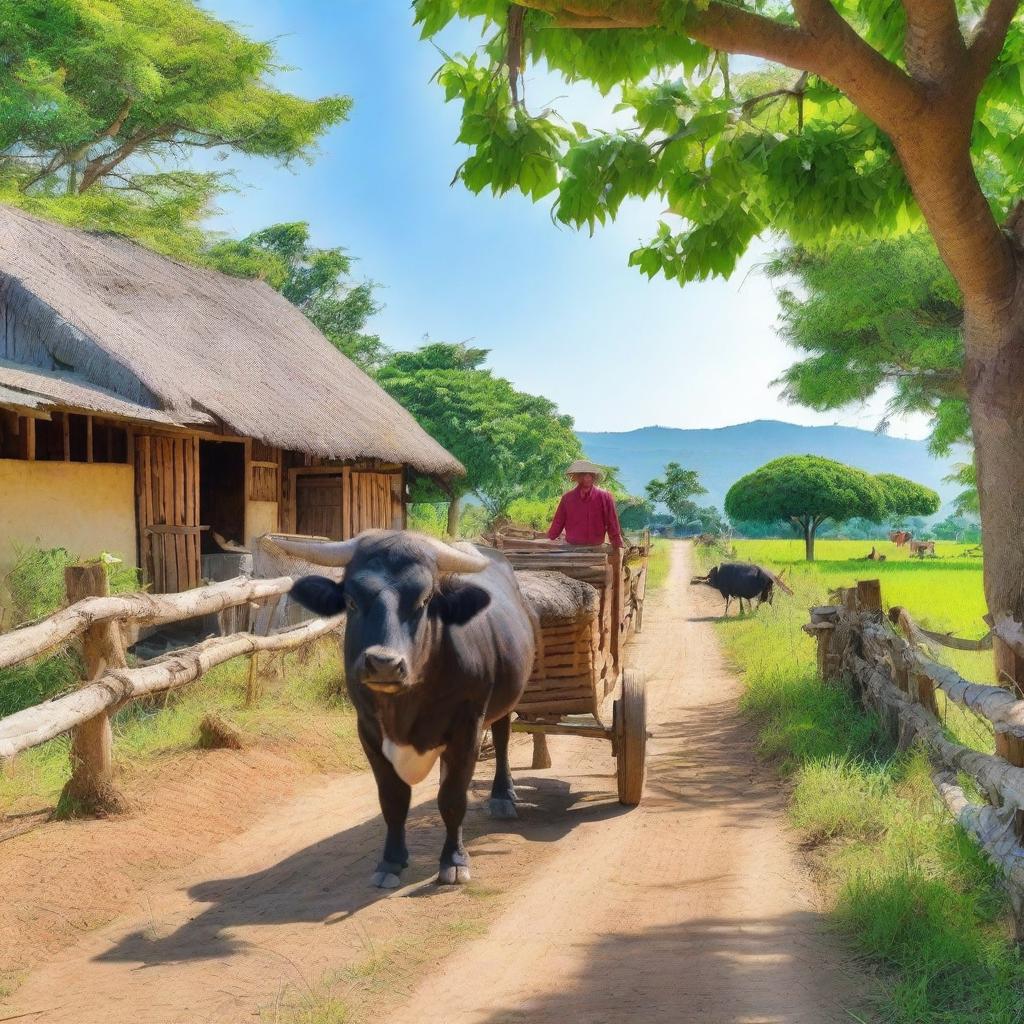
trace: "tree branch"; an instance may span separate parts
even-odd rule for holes
[[[963,73],[967,52],[954,0],[901,0],[908,21],[904,39],[904,54],[908,70],[914,79],[928,85],[955,81]]]
[[[1003,48],[1011,22],[1019,7],[1020,0],[991,0],[973,35],[968,50],[968,60],[967,77],[975,96],[979,92],[994,62]]]
[[[869,46],[837,12],[828,0],[793,0],[800,24],[797,28],[719,0],[712,0],[704,10],[694,5],[688,9],[685,29],[692,38],[714,49],[761,58],[818,75],[842,90],[868,116],[887,132],[902,117],[911,116],[922,100],[914,83],[903,71]],[[622,0],[609,4],[608,0],[518,0],[519,6],[547,13],[562,27],[580,29],[619,29],[653,27],[661,24],[663,0]]]

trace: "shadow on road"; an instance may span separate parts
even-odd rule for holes
[[[480,1019],[481,1024],[563,1024],[568,1021],[609,1024],[632,1021],[651,1021],[691,1024],[831,1024],[870,1019],[860,1008],[856,1017],[850,1013],[867,995],[847,977],[833,978],[808,990],[806,982],[820,966],[821,920],[812,912],[793,912],[778,917],[737,919],[710,917],[689,921],[683,926],[657,927],[637,932],[608,933],[588,947],[578,976],[559,975],[558,986],[537,994],[520,1006],[499,1009]]]
[[[379,816],[337,833],[303,849],[262,871],[246,876],[206,881],[188,890],[196,902],[212,904],[164,936],[158,926],[129,934],[95,959],[102,961],[127,961],[151,965],[235,956],[249,948],[246,942],[229,934],[237,927],[307,922],[331,924],[342,921],[381,899],[421,897],[440,890],[431,885],[443,839],[443,827],[434,800],[413,807],[408,821],[408,843],[412,859],[403,879],[411,885],[392,893],[372,888],[369,881],[383,844],[384,825]],[[595,792],[573,792],[563,780],[522,775],[515,781],[521,799],[519,821],[494,821],[485,812],[490,783],[475,779],[465,829],[471,856],[478,861],[504,853],[492,840],[511,833],[532,842],[553,843],[584,822],[601,820],[627,812],[609,797],[606,785]]]

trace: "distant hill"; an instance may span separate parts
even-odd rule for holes
[[[632,493],[642,494],[647,481],[660,475],[666,463],[673,460],[688,468],[697,470],[709,494],[698,499],[721,508],[728,488],[740,477],[776,457],[789,454],[813,454],[832,458],[874,473],[886,471],[905,476],[935,489],[942,497],[945,512],[960,488],[942,481],[955,463],[968,457],[965,451],[943,460],[930,456],[925,442],[898,438],[859,429],[839,426],[812,427],[771,420],[760,420],[721,428],[707,429],[683,429],[652,426],[626,432],[578,432],[588,459],[602,464],[619,466],[623,481]]]

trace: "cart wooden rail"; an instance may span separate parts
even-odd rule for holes
[[[517,571],[554,571],[593,586],[598,593],[595,609],[579,615],[543,620],[533,675],[518,706],[512,730],[534,735],[534,768],[544,768],[552,765],[545,738],[550,734],[571,735],[610,740],[616,761],[619,802],[632,807],[640,802],[644,783],[647,735],[645,682],[641,674],[623,667],[623,647],[631,633],[641,630],[651,538],[646,531],[621,551],[607,546],[575,547],[529,536],[498,534],[493,539]],[[607,714],[607,700],[617,688],[619,692]]]

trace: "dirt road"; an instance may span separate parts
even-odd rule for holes
[[[613,763],[604,744],[573,739],[551,740],[554,769],[532,772],[526,745],[517,748],[517,782],[526,802],[519,823],[489,822],[483,811],[488,765],[481,766],[468,825],[475,883],[463,889],[440,889],[432,884],[440,842],[433,778],[415,790],[410,885],[387,896],[367,887],[381,839],[375,793],[368,775],[351,775],[269,811],[261,822],[130,907],[117,922],[85,937],[64,955],[34,971],[0,1013],[49,1024],[188,1024],[289,1019],[279,1002],[337,1008],[337,1021],[369,1016],[395,1024],[550,1024],[567,1020],[614,1024],[637,1020],[713,1024],[828,1024],[847,1020],[864,991],[843,968],[845,953],[823,929],[809,882],[784,824],[784,797],[752,752],[753,736],[737,715],[738,683],[724,663],[709,619],[721,610],[717,595],[689,586],[689,547],[675,544],[670,581],[649,603],[644,633],[631,644],[628,660],[650,676],[651,730],[647,795],[641,808],[626,812],[614,799]]]

